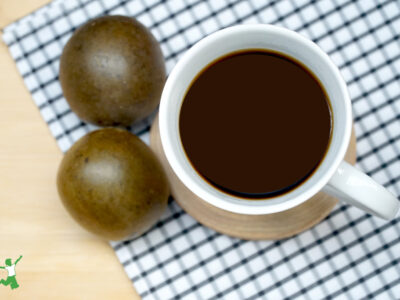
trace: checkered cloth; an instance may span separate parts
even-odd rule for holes
[[[331,58],[338,67],[347,83],[352,100],[358,145],[358,166],[394,193],[400,195],[400,4],[397,0],[357,1],[340,0],[326,1],[294,0],[290,1],[252,1],[144,0],[62,1],[56,0],[32,14],[10,25],[3,30],[3,38],[34,101],[62,151],[66,151],[76,140],[95,127],[82,122],[69,108],[63,96],[58,79],[59,58],[64,45],[75,29],[91,18],[105,14],[121,14],[135,17],[148,27],[160,42],[169,72],[185,51],[203,37],[221,28],[240,23],[268,23],[286,27],[301,33],[316,42]],[[167,211],[156,226],[143,236],[133,241],[112,244],[119,259],[140,295],[145,299],[345,299],[400,299],[400,218],[386,222],[346,205],[340,205],[319,225],[295,237],[279,241],[246,241],[222,235],[201,225],[183,211],[174,201],[170,201]],[[150,119],[130,129],[147,141]]]

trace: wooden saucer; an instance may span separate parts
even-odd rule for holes
[[[326,217],[337,203],[338,200],[324,193],[320,192],[302,204],[284,212],[264,215],[246,215],[229,212],[215,207],[206,202],[191,192],[178,178],[169,165],[162,148],[157,117],[154,121],[150,134],[150,143],[151,147],[158,157],[163,165],[169,179],[172,196],[186,212],[202,224],[224,234],[248,240],[275,240],[290,237],[310,228]],[[353,130],[350,145],[346,155],[346,161],[354,164],[356,160],[356,138]]]

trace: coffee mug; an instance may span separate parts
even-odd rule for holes
[[[186,52],[169,75],[162,94],[159,115],[159,126],[162,145],[169,164],[180,180],[196,195],[210,204],[224,210],[239,214],[260,215],[276,213],[290,209],[306,201],[321,191],[325,192],[376,216],[389,220],[395,216],[399,209],[399,202],[395,196],[368,176],[343,160],[349,145],[352,127],[352,120],[351,103],[345,83],[338,69],[326,54],[314,43],[296,32],[272,25],[260,24],[256,25],[239,25],[223,29],[204,38]],[[185,95],[192,81],[208,64],[230,53],[248,49],[264,49],[282,53],[299,61],[309,68],[320,81],[326,90],[331,104],[334,125],[331,135],[331,141],[324,158],[314,173],[302,184],[284,194],[263,199],[248,200],[222,192],[203,179],[194,169],[186,156],[180,139],[179,124],[179,117],[181,105]]]

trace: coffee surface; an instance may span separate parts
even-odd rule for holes
[[[191,163],[200,175],[217,188],[234,195],[254,199],[278,195],[292,189],[301,183],[316,169],[326,153],[329,144],[332,124],[330,108],[327,96],[319,81],[304,66],[288,57],[272,52],[255,50],[230,54],[210,64],[194,79],[186,94],[180,111],[179,124],[180,135],[183,147]]]

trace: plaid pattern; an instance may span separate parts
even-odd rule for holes
[[[358,144],[358,166],[394,193],[400,195],[400,4],[397,0],[355,1],[344,0],[320,1],[303,0],[265,1],[131,0],[82,0],[66,1],[57,0],[31,14],[3,29],[3,37],[32,96],[51,132],[62,151],[66,151],[75,140],[96,127],[84,123],[71,112],[63,96],[58,79],[58,65],[62,48],[75,29],[90,18],[105,14],[120,14],[134,16],[149,28],[161,44],[169,72],[185,51],[201,38],[221,28],[240,23],[268,23],[286,27],[296,31],[315,41],[331,58],[338,67],[347,83],[352,100]],[[175,202],[170,201],[167,211],[157,225],[142,237],[132,241],[111,244],[137,290],[144,299],[374,299],[400,299],[400,218],[385,222],[346,205],[340,205],[320,224],[296,237],[279,241],[245,241],[222,235],[200,225],[187,215]],[[130,129],[147,141],[150,119]]]

